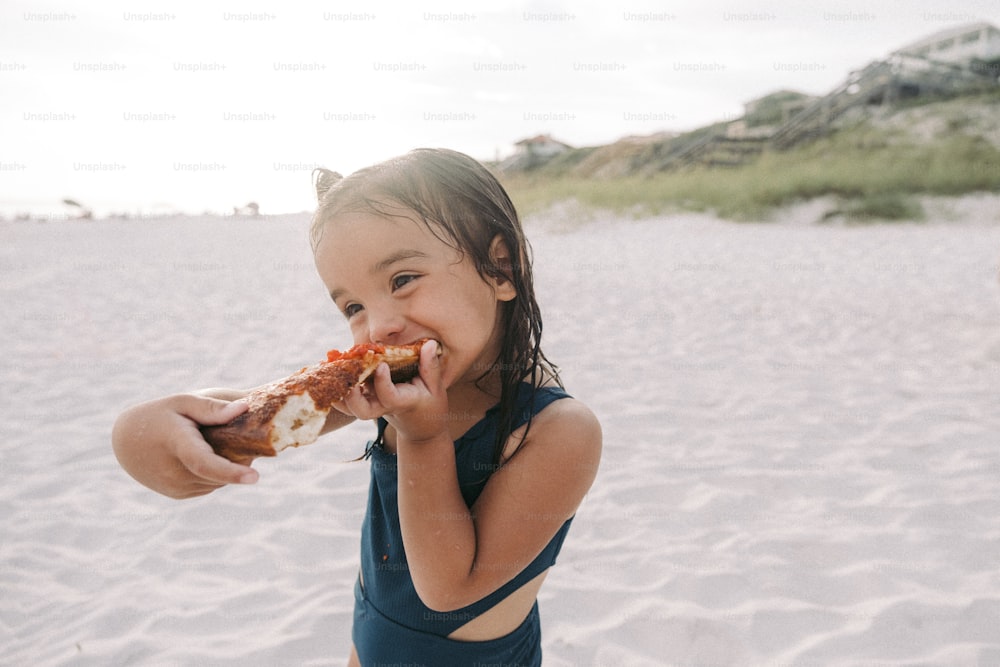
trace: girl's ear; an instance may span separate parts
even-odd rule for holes
[[[495,271],[487,275],[488,281],[493,287],[498,299],[502,301],[510,301],[517,297],[516,289],[513,284],[511,254],[509,248],[499,234],[492,239],[489,251],[490,261]]]

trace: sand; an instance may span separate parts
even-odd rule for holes
[[[995,198],[967,198],[939,208],[927,223],[824,227],[789,215],[772,224],[735,224],[691,213],[636,222],[595,214],[584,220],[529,219],[548,354],[562,367],[569,390],[597,411],[605,428],[604,464],[540,596],[546,665],[1000,665],[1000,282],[1000,209]],[[0,223],[0,293],[4,306],[0,381],[5,388],[0,446],[0,665],[328,665],[346,662],[368,464],[353,463],[371,429],[362,424],[258,465],[262,481],[185,502],[160,497],[136,484],[118,467],[110,450],[108,430],[122,408],[141,400],[203,386],[251,386],[283,375],[350,341],[312,268],[304,215],[264,220],[189,218],[135,221]]]

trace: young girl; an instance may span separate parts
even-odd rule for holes
[[[601,430],[592,412],[564,392],[557,374],[540,349],[542,322],[534,295],[528,246],[512,203],[496,179],[477,161],[454,151],[421,149],[344,177],[321,169],[317,182],[319,205],[313,221],[312,240],[317,270],[358,343],[405,344],[425,337],[417,379],[394,385],[384,364],[376,371],[372,386],[354,389],[330,414],[325,430],[333,430],[355,419],[378,420],[377,437],[367,445],[372,477],[361,541],[361,566],[356,587],[351,665],[397,664],[460,665],[484,664],[539,665],[542,657],[537,595],[549,567],[554,563],[575,512],[595,477],[601,450]],[[151,401],[124,412],[115,425],[112,444],[123,467],[143,484],[172,497],[199,496],[227,483],[254,483],[257,472],[216,456],[200,436],[197,425],[226,423],[246,409],[240,391],[214,390]]]

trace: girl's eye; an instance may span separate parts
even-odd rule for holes
[[[345,306],[342,311],[345,316],[349,318],[361,311],[361,306],[358,304],[353,304],[353,303]]]
[[[392,286],[393,290],[399,289],[417,278],[417,275],[407,274],[401,274],[403,275],[395,276],[392,280]]]

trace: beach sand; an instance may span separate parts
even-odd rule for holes
[[[567,388],[600,416],[606,433],[603,466],[540,596],[546,665],[1000,665],[1000,201],[973,197],[942,204],[924,224],[817,225],[792,214],[770,224],[736,224],[693,213],[635,221],[596,214],[583,221],[548,214],[529,219],[548,354],[562,369]],[[129,404],[175,392],[210,386],[248,387],[280,377],[350,343],[347,330],[314,273],[303,215],[262,220],[187,218],[134,221],[0,223],[0,292],[4,306],[0,451],[0,665],[332,665],[346,662],[368,464],[354,463],[372,429],[362,423],[277,458],[257,462],[261,482],[186,501],[171,501],[140,486],[117,466],[108,436],[116,415]]]

